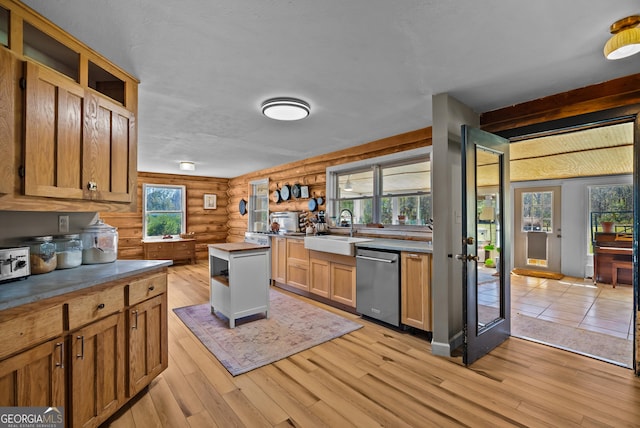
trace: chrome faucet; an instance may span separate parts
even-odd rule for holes
[[[350,210],[345,208],[340,211],[339,218],[341,218],[343,212],[347,212],[350,216],[350,237],[353,237],[354,230],[353,219],[353,214]]]

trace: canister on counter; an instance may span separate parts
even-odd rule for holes
[[[118,240],[118,234],[116,228],[104,223],[100,218],[96,222],[83,229],[81,234],[82,244],[82,264],[94,264],[114,262],[117,258]]]
[[[74,268],[82,264],[82,242],[79,234],[69,234],[65,235],[59,235],[54,237],[53,241],[56,247],[57,265],[56,269],[65,269]]]
[[[29,246],[30,250],[30,266],[31,274],[42,274],[50,272],[56,269],[57,265],[57,258],[52,236],[42,236],[38,237],[34,237],[24,242],[24,246]]]

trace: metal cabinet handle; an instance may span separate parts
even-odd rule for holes
[[[76,358],[84,359],[84,336],[77,336],[76,338],[77,340],[81,340],[81,349],[80,354],[76,354]]]
[[[92,181],[89,181],[87,184],[87,189],[90,191],[97,191],[97,183]]]
[[[57,342],[55,346],[60,348],[59,355],[59,362],[57,362],[56,361],[55,366],[60,368],[64,368],[64,343],[62,342]]]
[[[133,312],[135,316],[135,323],[133,327],[132,325],[132,329],[138,329],[138,310],[136,310]]]
[[[406,257],[413,258],[417,258],[421,257],[417,254],[410,253],[406,255],[408,256]]]
[[[372,257],[357,255],[356,258],[366,260],[378,262],[389,263],[394,263],[394,260],[384,259]]]
[[[97,309],[100,310],[105,308],[105,304],[104,303],[100,303],[99,305],[98,303]]]
[[[148,287],[149,292],[150,291],[153,291],[155,288],[156,287],[152,285]]]

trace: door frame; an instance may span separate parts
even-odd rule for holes
[[[633,175],[634,196],[640,195],[640,103],[626,106],[573,116],[495,132],[495,134],[508,139],[513,143],[522,140],[549,135],[574,132],[579,130],[629,122],[634,123],[634,145],[633,154],[634,158]],[[640,197],[634,197],[634,204],[633,253],[633,292],[634,296],[633,309],[634,328],[633,353],[633,369],[637,375],[640,375],[640,335],[637,334],[640,320],[638,315],[639,303],[639,292],[640,276],[638,258],[640,231]]]

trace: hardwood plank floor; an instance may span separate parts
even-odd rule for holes
[[[469,368],[463,367],[458,359],[431,356],[430,344],[423,338],[389,329],[336,309],[305,299],[312,303],[363,324],[363,328],[280,361],[233,378],[177,318],[171,309],[208,301],[208,266],[201,264],[174,266],[169,269],[169,367],[146,389],[104,425],[116,427],[341,427],[420,427],[443,426],[496,427],[506,426],[557,427],[640,427],[640,380],[628,369],[513,337]]]

